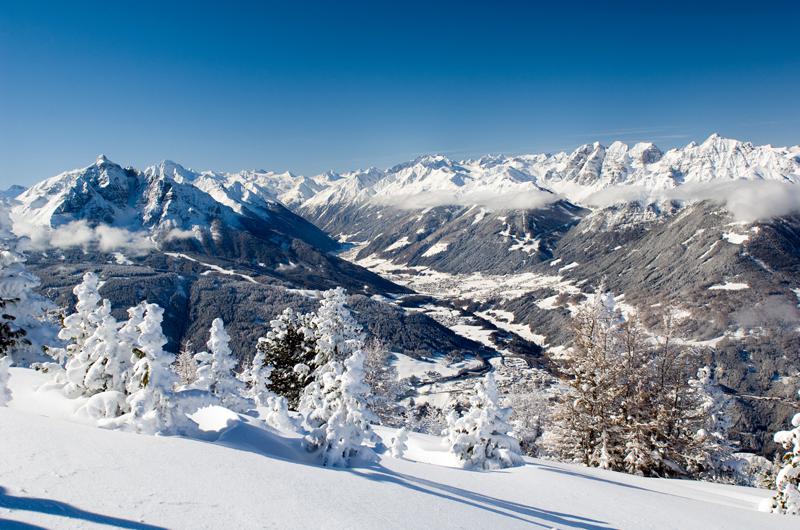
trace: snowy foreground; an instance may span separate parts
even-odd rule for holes
[[[193,417],[208,435],[205,440],[140,435],[95,428],[73,413],[82,401],[65,399],[57,391],[36,391],[48,378],[29,369],[12,368],[10,386],[14,396],[8,408],[0,407],[0,528],[349,528],[596,528],[766,529],[797,528],[797,518],[757,512],[758,504],[771,493],[764,490],[689,481],[644,478],[527,458],[525,466],[494,472],[461,471],[436,437],[411,433],[405,460],[381,454],[379,462],[342,470],[319,467],[301,447],[298,437],[260,428],[259,422],[218,407],[206,408]],[[393,429],[376,429],[387,441],[393,434]]]

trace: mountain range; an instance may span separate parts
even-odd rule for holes
[[[793,391],[800,383],[800,187],[800,147],[761,146],[713,135],[701,143],[664,151],[649,143],[586,144],[569,153],[508,156],[495,155],[457,162],[440,155],[425,156],[384,170],[377,168],[309,177],[259,170],[232,173],[191,170],[169,160],[142,170],[120,167],[102,156],[86,168],[65,172],[13,196],[13,213],[20,232],[30,237],[30,263],[44,280],[44,291],[66,304],[80,271],[99,268],[120,309],[146,297],[167,307],[171,345],[202,344],[211,315],[233,322],[231,333],[244,359],[271,317],[286,305],[313,308],[315,290],[344,285],[365,326],[399,352],[427,359],[457,351],[524,359],[527,365],[552,370],[547,360],[569,344],[569,316],[584,295],[603,283],[624,307],[655,328],[668,309],[680,340],[698,350],[737,403],[736,431],[744,449],[763,450],[771,444],[767,436],[788,416]]]

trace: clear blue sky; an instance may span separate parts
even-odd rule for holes
[[[310,174],[328,169],[343,170],[372,165],[384,167],[430,151],[461,158],[492,152],[517,153],[570,149],[587,141],[652,140],[664,148],[702,139],[713,131],[759,143],[800,144],[800,2],[644,3],[600,2],[486,2],[201,2],[47,2],[6,0],[0,3],[0,185],[31,183],[67,169],[89,165],[101,151],[119,163],[140,167],[168,158],[198,169],[264,168]]]

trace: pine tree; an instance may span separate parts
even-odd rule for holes
[[[210,352],[200,352],[194,356],[198,363],[197,378],[193,386],[208,391],[218,399],[222,405],[236,412],[244,412],[250,408],[250,403],[243,398],[244,390],[244,385],[235,375],[236,360],[233,356],[229,345],[230,337],[226,331],[222,319],[218,318],[213,320],[207,345]]]
[[[509,434],[512,430],[509,420],[511,409],[500,407],[494,375],[490,372],[485,377],[484,381],[476,384],[474,396],[470,400],[470,408],[460,418],[454,410],[448,417],[448,429],[446,440],[450,447],[450,451],[457,456],[465,468],[491,470],[521,465],[523,461],[518,441]]]
[[[180,384],[184,386],[188,386],[195,382],[197,378],[198,363],[195,359],[195,354],[187,344],[187,347],[183,348],[176,358],[175,366],[175,370],[180,380]]]
[[[322,391],[320,395],[319,416],[312,413],[310,425],[316,425],[305,439],[308,449],[320,451],[323,465],[331,467],[345,467],[350,465],[352,458],[364,454],[364,441],[374,441],[375,436],[369,423],[376,419],[368,407],[369,386],[364,383],[364,374],[363,370],[364,354],[361,350],[355,350],[345,361],[343,370],[340,363],[334,360],[328,362],[329,369],[321,372],[323,379]],[[325,422],[320,421],[327,416]]]
[[[8,385],[9,381],[9,375],[10,357],[7,355],[0,357],[0,406],[6,406],[13,396]]]
[[[404,427],[399,429],[393,439],[392,438],[391,453],[392,457],[397,458],[403,458],[408,448],[407,446],[408,434],[408,430]]]
[[[271,328],[265,337],[260,338],[257,344],[257,356],[264,367],[271,366],[269,389],[277,394],[286,398],[290,408],[296,409],[302,392],[309,380],[313,362],[316,355],[315,348],[316,339],[312,321],[313,315],[302,315],[287,307],[276,319],[270,321]]]
[[[407,380],[399,380],[397,371],[392,362],[392,355],[378,339],[374,338],[365,343],[364,350],[366,356],[364,366],[366,382],[372,390],[370,405],[371,410],[380,418],[381,424],[396,427],[404,425],[407,412],[404,406],[399,402],[412,390]]]
[[[783,514],[800,515],[800,412],[791,419],[791,429],[777,432],[774,437],[775,442],[786,450],[782,460],[783,466],[778,473],[775,483],[777,493],[773,497],[769,506],[770,512]]]
[[[340,287],[323,292],[323,299],[312,321],[316,337],[316,355],[313,361],[315,367],[321,367],[331,360],[342,361],[358,350],[363,349],[364,339],[361,326],[356,322],[347,306],[346,291]]]
[[[9,362],[23,363],[39,360],[47,345],[52,343],[55,338],[56,328],[50,320],[48,312],[54,305],[33,291],[40,283],[39,279],[28,271],[25,265],[25,258],[19,247],[19,240],[11,229],[12,223],[6,208],[1,208],[0,213],[0,311],[0,355],[4,354],[10,356]]]
[[[271,377],[274,368],[267,363],[265,351],[258,348],[249,369],[242,373],[242,379],[247,385],[247,395],[255,401],[256,405],[263,408],[263,418],[267,424],[279,429],[295,431],[295,425],[288,413],[288,402],[286,398],[270,390],[272,384]]]
[[[87,375],[94,361],[93,355],[101,355],[100,350],[106,346],[112,348],[116,343],[116,322],[111,315],[111,306],[109,300],[102,300],[99,306],[97,306],[88,314],[86,319],[78,321],[74,332],[70,331],[70,336],[74,337],[74,342],[68,347],[68,351],[74,346],[66,362],[66,385],[63,392],[71,397],[94,394],[93,389],[88,386],[90,382],[93,386],[97,381],[87,382]],[[105,340],[110,333],[111,337],[106,344]],[[106,327],[102,329],[104,322]],[[62,331],[69,329],[65,327]]]
[[[313,360],[313,378],[303,391],[298,407],[308,432],[305,438],[306,447],[311,451],[320,450],[324,465],[337,466],[348,465],[351,457],[359,452],[364,437],[374,437],[369,424],[374,418],[368,406],[369,386],[364,383],[364,365],[363,337],[360,327],[355,321],[346,305],[346,295],[342,288],[325,291],[320,307],[312,319],[315,336],[316,354]]]
[[[619,384],[621,329],[622,318],[615,306],[613,298],[601,285],[596,294],[575,313],[573,324],[574,340],[572,347],[558,362],[564,376],[567,389],[554,413],[555,428],[548,436],[548,444],[554,452],[564,459],[602,468],[618,468],[623,459],[619,428],[619,410],[617,406],[622,389]]]
[[[696,377],[688,383],[693,394],[692,398],[697,404],[692,416],[698,426],[693,438],[693,445],[687,453],[688,467],[690,472],[713,479],[718,478],[732,471],[731,464],[735,448],[728,436],[731,425],[730,411],[731,401],[723,392],[714,379],[713,370],[708,366],[699,369]]]
[[[66,349],[52,349],[51,353],[59,363],[65,364],[75,357],[80,355],[86,341],[93,333],[99,320],[97,313],[102,309],[99,291],[99,278],[94,272],[86,272],[83,277],[82,282],[74,288],[73,292],[77,299],[74,312],[63,319],[62,328],[58,334],[58,338],[68,342]]]
[[[163,350],[164,345],[168,342],[162,331],[163,309],[155,304],[145,304],[142,321],[137,326],[139,333],[132,360],[134,364],[127,388],[129,394],[127,401],[130,411],[127,420],[131,427],[138,432],[152,434],[169,434],[176,431],[179,427],[173,390],[177,377],[170,368],[175,356]]]

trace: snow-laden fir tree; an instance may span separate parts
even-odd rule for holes
[[[316,355],[313,361],[315,367],[321,367],[331,360],[342,361],[350,356],[354,352],[364,348],[364,338],[361,325],[357,323],[347,305],[346,291],[340,287],[323,292],[323,299],[312,321],[316,338]]]
[[[257,356],[262,362],[264,366],[272,366],[269,388],[275,393],[286,398],[289,408],[296,409],[303,390],[310,380],[313,362],[316,355],[315,345],[316,341],[313,325],[313,315],[299,313],[288,307],[276,318],[270,322],[271,330],[257,342]]]
[[[512,411],[499,405],[498,393],[494,376],[490,371],[483,380],[475,385],[475,393],[470,400],[470,407],[460,418],[454,410],[448,417],[448,426],[446,440],[452,453],[456,455],[464,468],[489,470],[521,465],[523,461],[518,441],[509,434],[512,430],[509,420]]]
[[[365,380],[371,389],[370,408],[378,417],[383,425],[399,427],[405,424],[407,412],[401,401],[411,391],[411,387],[407,379],[400,380],[393,362],[393,355],[377,338],[373,338],[365,343],[364,350],[366,356],[364,365],[365,375]]]
[[[190,385],[196,381],[197,377],[198,364],[195,358],[195,352],[193,352],[190,345],[185,346],[187,347],[182,348],[176,359],[175,366],[175,370],[180,380],[180,384],[184,386]]]
[[[776,432],[774,439],[786,452],[783,456],[782,462],[783,466],[778,473],[775,483],[776,492],[768,507],[773,513],[778,513],[794,515],[800,515],[800,412],[792,417],[790,430]]]
[[[621,365],[619,353],[621,340],[620,327],[622,320],[621,314],[615,306],[613,297],[601,285],[594,296],[577,311],[573,320],[574,341],[572,347],[558,360],[567,388],[554,412],[554,429],[548,434],[546,445],[562,459],[580,462],[585,465],[606,468],[618,468],[623,459],[622,447],[619,430],[619,411],[617,405],[622,389],[619,384],[619,372]]]
[[[66,383],[64,390],[65,394],[70,397],[77,397],[83,395],[91,395],[99,390],[97,387],[100,382],[87,380],[87,375],[97,356],[103,355],[105,349],[115,348],[117,344],[117,323],[111,314],[111,305],[109,300],[104,300],[87,315],[86,321],[81,320],[69,334],[75,340],[68,348],[75,346],[67,357],[65,369]],[[79,315],[77,313],[67,318]],[[67,330],[66,326],[62,331]]]
[[[230,348],[230,337],[224,327],[222,318],[215,318],[211,326],[207,346],[210,352],[201,352],[195,355],[198,364],[196,381],[193,383],[193,387],[208,391],[217,398],[222,405],[236,412],[244,412],[250,408],[250,403],[243,396],[245,390],[244,385],[236,376],[234,371],[237,363]]]
[[[52,303],[33,291],[40,283],[38,278],[26,269],[24,255],[19,248],[19,241],[11,229],[12,224],[5,204],[0,204],[0,355],[10,355],[9,362],[24,363],[40,360],[47,344],[52,344],[57,330],[49,318],[48,311],[53,307]]]
[[[392,457],[397,458],[403,458],[408,448],[407,446],[408,434],[407,428],[403,427],[397,431],[393,438],[390,450]]]
[[[312,412],[308,425],[314,426],[305,438],[306,446],[309,450],[320,452],[323,465],[331,467],[348,467],[352,459],[360,455],[364,457],[367,449],[363,442],[376,440],[370,424],[376,419],[368,407],[369,386],[364,382],[364,374],[363,370],[364,352],[356,349],[342,364],[335,360],[329,361],[327,370],[321,372],[323,379],[322,391],[317,399],[319,408]],[[317,415],[313,414],[318,410],[321,414]],[[326,416],[326,421],[319,423]]]
[[[164,345],[168,342],[162,331],[163,309],[156,304],[145,304],[142,320],[137,327],[139,334],[132,361],[134,365],[127,386],[128,396],[127,401],[130,411],[125,418],[126,423],[136,431],[148,434],[169,434],[175,432],[179,427],[173,390],[177,377],[170,368],[175,356],[163,350]]]
[[[688,463],[689,471],[713,479],[732,472],[732,461],[735,448],[728,435],[732,424],[730,413],[731,399],[726,396],[715,380],[712,368],[708,366],[698,369],[696,378],[690,380],[689,385],[693,394],[692,398],[696,404],[693,416],[697,419],[699,427],[695,433],[693,441],[693,450],[689,454]]]
[[[319,308],[312,320],[316,339],[316,355],[312,361],[313,369],[311,382],[306,386],[300,399],[298,409],[303,417],[308,434],[305,439],[306,447],[312,451],[321,450],[325,465],[341,465],[342,460],[348,457],[337,450],[343,442],[336,434],[337,425],[348,425],[346,410],[340,410],[344,402],[368,411],[366,403],[359,405],[359,398],[344,398],[343,379],[346,370],[342,357],[352,364],[351,372],[347,377],[350,390],[367,389],[362,399],[368,394],[368,386],[363,383],[363,338],[360,327],[355,321],[346,305],[345,290],[338,288],[325,292]],[[354,374],[361,378],[360,385],[353,382]],[[338,413],[336,421],[331,424],[332,418]]]
[[[12,395],[9,385],[9,375],[10,357],[6,355],[4,356],[0,356],[0,406],[6,406],[11,399]]]
[[[286,398],[278,395],[270,389],[272,384],[271,377],[274,368],[266,362],[266,351],[258,347],[251,364],[241,375],[241,379],[247,386],[246,396],[254,400],[257,406],[266,410],[262,412],[265,422],[278,429],[293,430],[295,426],[288,413],[288,402]]]
[[[73,289],[73,293],[76,297],[75,312],[65,317],[62,323],[62,328],[58,334],[58,338],[68,343],[65,349],[50,349],[51,353],[58,362],[65,364],[71,359],[79,355],[83,349],[86,340],[92,335],[99,320],[98,312],[102,310],[101,302],[102,298],[99,293],[99,277],[91,271],[84,274],[82,282]]]
[[[110,305],[106,299],[103,306],[108,306],[108,313],[103,315],[94,332],[87,340],[84,347],[89,363],[82,385],[91,393],[109,390],[124,392],[126,387],[128,372],[131,366],[130,353],[123,348],[119,333],[120,326],[117,321],[110,313]]]

